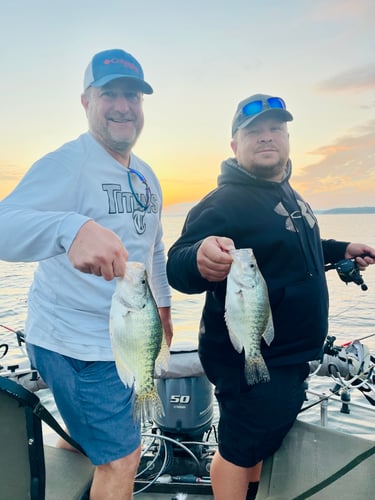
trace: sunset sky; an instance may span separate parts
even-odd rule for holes
[[[132,53],[142,64],[146,79],[156,91],[144,100],[145,128],[133,151],[154,168],[162,184],[165,205],[197,200],[215,186],[221,161],[232,155],[230,144],[231,121],[238,102],[251,94],[262,92],[283,97],[295,120],[289,124],[293,170],[292,185],[317,209],[346,206],[375,206],[375,0],[221,0],[139,0],[62,0],[13,0],[2,5],[0,21],[1,70],[0,171],[0,199],[9,192],[36,159],[87,130],[87,125],[80,99],[84,71],[93,53],[110,48],[122,48]]]

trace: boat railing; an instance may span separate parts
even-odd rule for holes
[[[350,395],[345,394],[344,392],[339,396],[335,394],[331,393],[321,392],[307,389],[306,393],[309,395],[314,396],[318,398],[318,402],[320,409],[320,423],[323,427],[327,427],[328,423],[330,402],[341,404],[341,413],[350,413],[350,408],[359,408],[366,411],[370,412],[375,413],[375,406],[372,406],[367,403],[361,403],[357,401],[353,401],[350,399]]]

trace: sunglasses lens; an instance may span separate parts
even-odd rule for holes
[[[286,109],[286,107],[285,103],[282,98],[276,97],[272,97],[267,100],[270,108],[275,109]]]
[[[242,109],[242,111],[245,116],[250,116],[254,115],[258,113],[262,110],[263,106],[263,104],[261,100],[256,100],[258,101],[253,101],[245,105]]]
[[[272,97],[267,99],[267,103],[260,100],[253,101],[245,105],[242,109],[242,113],[246,116],[250,116],[255,115],[261,112],[264,108],[277,109],[286,109],[285,103],[282,98],[276,97]]]

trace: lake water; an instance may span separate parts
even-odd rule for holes
[[[362,291],[360,287],[352,283],[347,285],[340,280],[335,270],[328,271],[327,276],[330,293],[330,335],[337,337],[337,344],[343,343],[375,334],[375,265],[363,272],[363,277],[368,287],[368,291]],[[10,263],[0,261],[0,324],[16,330],[23,330],[27,309],[27,295],[36,264]],[[318,215],[322,237],[348,241],[365,242],[375,247],[375,214],[344,215]],[[351,433],[364,436],[375,440],[375,425],[374,412],[367,411],[363,406],[371,408],[362,394],[357,390],[352,390],[350,398],[361,406],[352,408],[351,413],[347,415],[340,412],[341,403],[329,403],[329,411],[328,426]],[[175,334],[174,341],[197,341],[198,326],[204,295],[186,295],[173,291],[172,311]],[[164,212],[164,238],[167,250],[179,235],[185,218],[186,210],[175,206]],[[0,328],[0,344],[9,343],[11,348],[5,362],[0,359],[0,364],[6,365],[23,359],[23,353],[16,347],[15,336],[4,328]],[[329,393],[334,384],[328,377],[313,377],[308,386],[315,391]],[[301,419],[316,423],[320,422],[320,411],[318,406],[301,414]],[[375,355],[375,335],[363,341]],[[44,393],[44,401],[49,409],[54,410],[53,400]],[[313,395],[308,399],[313,401]]]

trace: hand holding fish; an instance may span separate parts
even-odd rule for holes
[[[223,280],[228,276],[233,259],[229,253],[229,251],[234,250],[235,247],[232,239],[225,237],[211,236],[204,239],[197,252],[197,263],[198,269],[202,277],[212,282],[218,282]]]
[[[113,232],[91,220],[84,224],[79,230],[68,252],[68,257],[74,267],[80,271],[98,276],[102,276],[105,280],[109,281],[116,277],[124,276],[128,254],[119,237]]]

